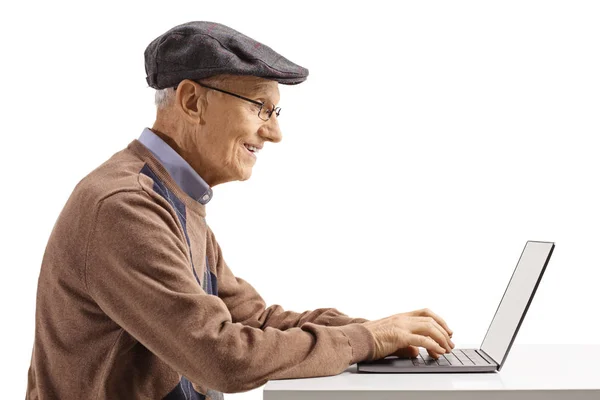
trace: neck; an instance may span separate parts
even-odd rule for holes
[[[151,129],[157,135],[188,163],[203,179],[211,188],[222,182],[220,182],[217,177],[210,174],[202,161],[202,155],[198,153],[197,144],[189,140],[190,134],[182,128],[180,124],[169,124],[157,119]]]
[[[156,120],[151,129],[151,130],[171,147],[181,156],[185,158],[184,155],[185,152],[183,146],[184,141],[182,139],[186,136],[180,124],[175,124],[172,120],[161,117],[159,112],[157,116]]]

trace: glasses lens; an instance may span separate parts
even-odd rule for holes
[[[259,116],[266,121],[270,118],[274,111],[279,118],[279,113],[281,109],[282,108],[273,106],[269,108],[265,104],[262,109]]]
[[[265,106],[264,104],[259,113],[259,117],[263,120],[267,121],[271,116],[272,112],[272,108],[269,108],[266,104]]]

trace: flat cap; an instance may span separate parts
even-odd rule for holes
[[[192,21],[174,27],[152,41],[144,51],[146,75],[146,80],[149,86],[158,89],[177,86],[184,79],[198,80],[219,74],[250,75],[276,81],[282,84],[293,85],[305,81],[308,75],[308,70],[288,60],[270,48],[235,30],[219,23],[202,21]]]

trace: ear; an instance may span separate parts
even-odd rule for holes
[[[190,123],[195,124],[204,124],[204,112],[207,106],[206,91],[202,87],[192,80],[186,79],[179,83],[175,96],[176,98],[175,102],[176,106]]]

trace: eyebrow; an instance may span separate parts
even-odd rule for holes
[[[276,106],[277,104],[268,97],[270,96],[265,95],[261,95],[257,96],[260,100],[260,98],[264,99],[265,103],[267,103]]]
[[[237,92],[234,88],[231,92],[255,101],[261,101],[267,105],[271,104],[275,107],[278,105],[272,101],[270,97],[264,89],[249,88],[249,90],[237,90]],[[251,89],[256,89],[252,91]]]
[[[273,102],[268,94],[268,90],[271,86],[269,84],[262,82],[257,82],[252,84],[247,88],[246,97],[257,99],[261,98],[264,99],[265,103],[269,103],[276,107],[277,103]]]

